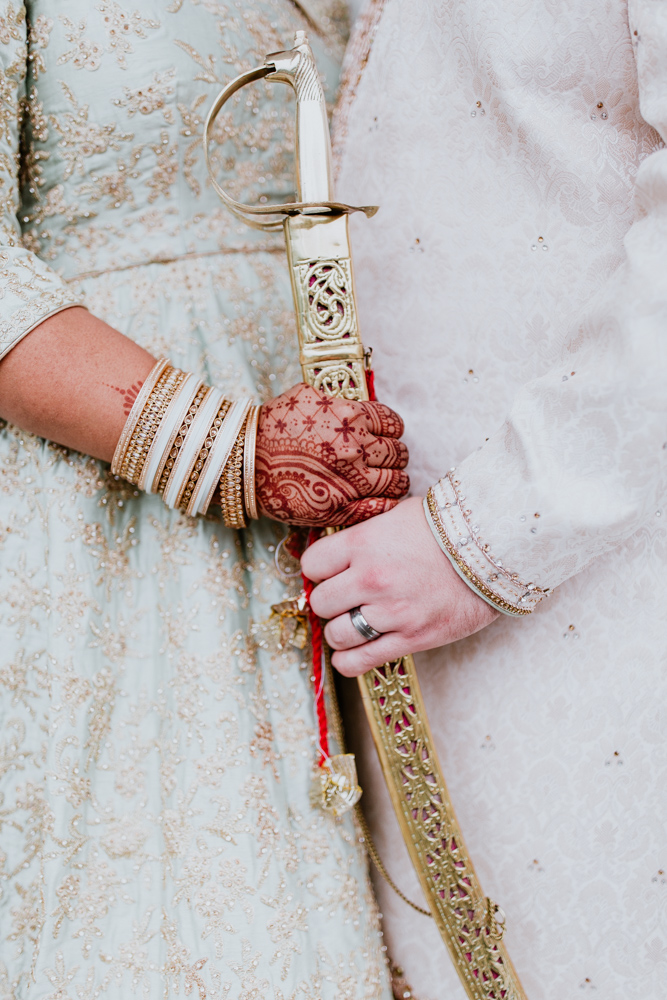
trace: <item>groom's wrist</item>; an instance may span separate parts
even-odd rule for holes
[[[429,490],[424,500],[424,510],[427,522],[438,544],[461,579],[482,599],[497,610],[509,616],[524,616],[531,613],[544,595],[542,591],[532,583],[524,583],[490,554],[488,545],[483,544],[468,520],[459,495],[456,482],[450,473]]]

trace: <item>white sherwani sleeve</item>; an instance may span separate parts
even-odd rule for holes
[[[558,366],[521,388],[502,427],[431,490],[429,515],[435,535],[463,577],[472,575],[509,614],[531,611],[545,594],[639,530],[649,517],[662,516],[667,484],[667,149],[661,148],[645,159],[636,180],[637,218],[625,237],[625,259],[573,329]],[[629,20],[636,55],[642,116],[667,142],[667,4],[662,0],[629,0]]]

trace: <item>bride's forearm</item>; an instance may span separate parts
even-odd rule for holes
[[[298,385],[262,407],[257,436],[257,498],[261,512],[279,520],[308,525],[351,523],[390,509],[408,489],[407,450],[398,438],[402,432],[401,418],[380,404],[326,399],[309,386]],[[0,417],[23,429],[96,458],[110,462],[133,403],[156,361],[141,347],[81,307],[73,307],[51,316],[20,341],[0,363]]]
[[[135,395],[156,361],[148,352],[116,330],[81,307],[72,307],[58,313],[44,321],[19,343],[0,363],[0,416],[23,429],[105,461],[110,461]]]

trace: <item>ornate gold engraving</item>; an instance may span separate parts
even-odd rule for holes
[[[304,381],[331,397],[341,397],[354,400],[361,400],[366,398],[363,391],[365,379],[363,366],[361,362],[337,362],[302,363],[302,369]]]
[[[331,342],[357,335],[356,317],[352,292],[351,263],[349,259],[313,261],[297,265],[300,294],[299,303],[305,322],[304,341],[308,343]]]
[[[525,1000],[524,993],[503,942],[504,914],[482,891],[464,842],[434,748],[412,657],[405,657],[375,669],[359,679],[364,703],[397,816],[426,898],[461,979],[471,1000]]]

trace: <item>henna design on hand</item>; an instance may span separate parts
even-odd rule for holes
[[[390,509],[409,490],[409,478],[403,470],[408,462],[407,447],[397,439],[404,429],[400,417],[384,405],[323,397],[312,388],[301,383],[261,408],[256,455],[256,487],[260,510],[269,517],[294,524],[320,526],[354,523]]]
[[[143,384],[143,380],[135,383],[128,388],[123,388],[105,383],[104,384],[120,394],[123,400],[123,413],[128,416]]]

